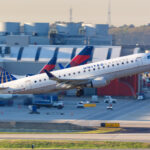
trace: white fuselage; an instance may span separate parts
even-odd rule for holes
[[[54,76],[61,80],[77,80],[81,80],[90,79],[88,80],[94,79],[98,77],[103,77],[108,82],[114,79],[140,73],[145,72],[150,70],[150,54],[148,54],[142,53],[144,54],[137,54],[121,57],[108,60],[101,61],[94,63],[89,64],[61,70],[51,72]],[[69,89],[68,86],[65,86],[65,83],[58,83],[57,81],[49,79],[48,75],[45,73],[41,74],[39,74],[32,76],[27,77],[12,81],[1,84],[0,85],[0,93],[3,94],[33,94],[48,93],[61,90],[65,90]],[[69,87],[74,88],[78,85],[74,86]]]

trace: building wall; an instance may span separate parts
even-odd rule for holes
[[[132,96],[136,97],[136,95],[138,92],[138,75],[132,75],[134,76],[130,76],[119,79],[116,79],[110,82],[110,84],[104,87],[100,88],[97,89],[97,94],[100,96],[110,95],[111,96]]]
[[[30,36],[29,39],[29,43],[35,45],[49,45],[50,43],[50,42],[48,37],[34,36]]]
[[[32,44],[45,45],[49,44],[54,45],[81,45],[85,44],[100,45],[112,45],[112,36],[108,34],[108,25],[98,24],[95,26],[89,26],[85,25],[85,27],[83,23],[73,23],[75,22],[61,24],[59,23],[52,24],[46,23],[26,23],[22,25],[21,26],[19,22],[5,22],[0,24],[0,36],[15,35],[26,35],[30,36],[29,44]],[[1,40],[0,38],[0,43],[7,44],[7,41],[3,37]],[[81,30],[85,30],[82,33]]]
[[[6,36],[6,42],[7,46],[16,46],[14,45],[19,46],[28,46],[29,44],[29,36],[21,35],[22,36],[16,35],[8,35],[10,36]]]
[[[20,23],[18,22],[5,22],[5,31],[3,31],[7,34],[5,35],[19,35],[20,33]]]

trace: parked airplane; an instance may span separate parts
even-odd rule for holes
[[[54,50],[54,55],[53,56],[49,61],[39,72],[40,73],[44,73],[44,70],[50,71],[54,70],[56,65],[58,52],[58,48],[56,48],[55,52]],[[35,75],[33,74],[27,74],[24,76],[18,75],[14,75],[13,74],[14,78],[19,79],[20,78],[24,78],[26,75],[26,77]],[[7,72],[3,69],[1,69],[4,75],[3,77],[5,77],[4,71],[5,72]],[[1,74],[0,76],[1,78]]]
[[[97,62],[84,65],[70,68],[68,68],[61,70],[49,72],[45,70],[46,73],[39,74],[32,76],[12,81],[0,84],[0,93],[8,94],[6,93],[14,94],[18,93],[19,94],[33,94],[48,93],[56,91],[65,90],[70,89],[77,88],[77,94],[79,97],[82,93],[82,88],[87,87],[95,88],[104,86],[108,84],[113,79],[127,76],[140,73],[145,72],[150,70],[150,54],[143,53],[141,54],[135,54],[127,56],[111,59]]]
[[[92,46],[86,46],[82,49],[84,50],[81,50],[79,54],[75,56],[75,50],[74,48],[71,56],[71,61],[64,67],[60,64],[58,65],[62,66],[60,68],[62,69],[76,66],[84,64],[86,64],[90,59],[91,58],[94,47]],[[58,48],[57,47],[52,58],[40,71],[39,73],[44,73],[45,71],[43,70],[51,71],[55,69],[56,65],[58,52]],[[25,77],[23,76],[13,75],[17,78],[20,78]],[[27,74],[26,76],[31,76],[35,74],[33,74]]]
[[[57,47],[52,58],[40,71],[40,73],[44,73],[44,70],[51,71],[55,69],[57,58],[58,53],[58,49]]]
[[[59,65],[61,69],[68,68],[81,65],[85,64],[91,59],[93,50],[95,48],[92,46],[87,46],[81,51],[80,52],[78,55],[74,56],[75,55],[75,51],[73,51],[73,53],[71,57],[72,59],[70,63],[68,63],[64,68],[60,63]]]

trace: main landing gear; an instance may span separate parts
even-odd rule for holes
[[[84,90],[82,89],[77,89],[76,96],[79,97],[83,96],[84,94]]]

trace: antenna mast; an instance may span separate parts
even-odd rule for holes
[[[70,8],[70,22],[72,22],[72,8]]]
[[[110,28],[111,24],[111,0],[108,0],[108,18],[107,22]]]

